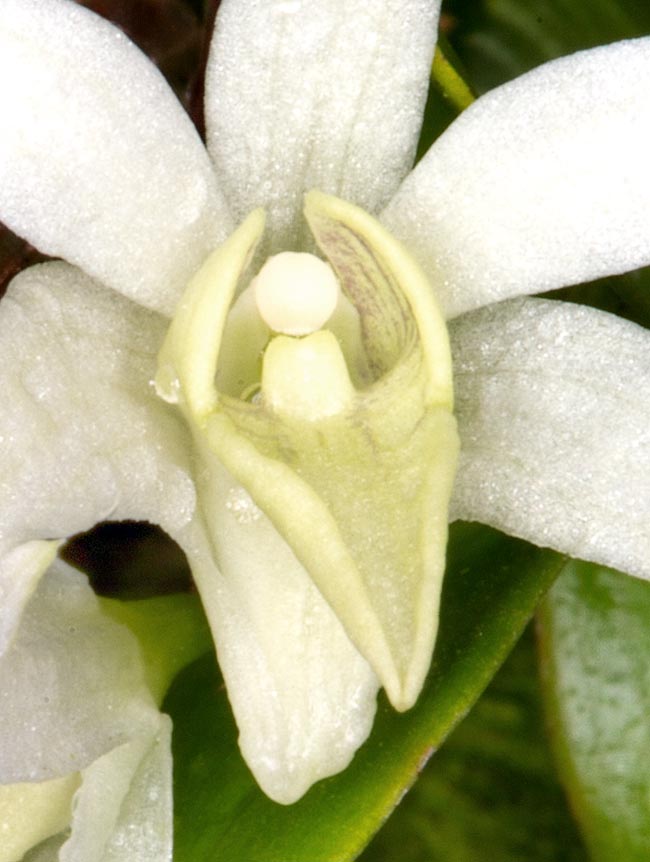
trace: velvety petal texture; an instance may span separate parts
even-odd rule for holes
[[[57,562],[29,602],[58,540],[105,519],[144,519],[161,524],[186,551],[211,623],[247,761],[264,790],[281,803],[293,802],[316,780],[344,768],[372,727],[378,681],[289,547],[201,439],[205,425],[189,428],[152,386],[167,325],[182,290],[209,253],[254,206],[268,208],[271,250],[307,245],[300,214],[303,193],[315,185],[376,211],[384,207],[411,166],[427,89],[440,0],[222,0],[207,71],[206,122],[214,168],[190,122],[153,66],[114,28],[71,0],[2,0],[0,15],[0,218],[46,253],[69,260],[34,268],[15,279],[0,307],[4,410],[0,416],[0,649],[0,686],[4,722],[0,739],[0,782],[80,780],[67,844],[54,836],[42,856],[59,852],[62,862],[168,862],[170,854],[169,726],[144,690],[136,645],[105,620],[80,576]],[[383,215],[385,224],[420,258],[449,316],[518,293],[537,292],[650,262],[648,143],[650,138],[650,38],[574,55],[546,66],[483,97],[451,127],[401,187]],[[650,381],[648,333],[593,310],[539,301],[520,301],[462,317],[453,328],[462,452],[454,515],[484,521],[531,540],[649,577],[649,419],[641,395]],[[392,597],[376,578],[369,586],[389,610]],[[420,677],[430,656],[430,640],[423,641]],[[430,630],[438,594],[423,612]],[[370,320],[382,303],[360,305]],[[212,392],[218,351],[215,347],[208,394]],[[216,310],[206,306],[204,324],[208,329]],[[435,338],[423,339],[435,354]]]
[[[52,561],[56,552],[56,542],[41,541],[37,540],[20,544],[3,554],[0,560],[0,640],[0,656],[4,652],[14,634],[24,607],[42,575]]]
[[[70,837],[60,852],[59,862],[157,862],[172,862],[172,787],[171,722],[167,716],[158,714],[150,731],[135,735],[132,740],[98,759],[81,773],[82,785],[75,802]]]
[[[169,720],[159,714],[145,682],[144,668],[137,641],[128,630],[104,616],[84,576],[57,560],[45,575],[24,614],[17,635],[0,662],[0,691],[3,731],[0,741],[0,779],[5,796],[18,783],[17,814],[24,814],[24,805],[35,801],[27,794],[33,782],[47,782],[50,798],[59,791],[57,782],[73,779],[69,792],[78,787],[72,808],[72,834],[60,851],[60,862],[133,862],[162,862],[171,858],[171,769]],[[47,838],[34,822],[35,840]],[[11,836],[12,824],[10,819],[1,826]],[[42,803],[33,813],[44,820]]]
[[[88,10],[68,0],[4,0],[0,6],[0,110],[4,121],[0,141],[0,219],[46,254],[62,257],[119,291],[156,310],[170,314],[185,283],[211,248],[228,235],[230,222],[208,158],[197,132],[159,72],[121,32]]]
[[[650,387],[650,340],[646,329],[586,306],[524,298],[460,317],[451,327],[461,454],[452,507],[454,517],[480,521],[544,546],[650,579],[650,408],[646,395]]]
[[[84,576],[57,560],[45,576],[24,614],[17,635],[3,658],[0,668],[3,730],[0,752],[0,779],[5,783],[45,780],[81,770],[105,753],[129,741],[138,727],[148,728],[154,708],[153,700],[145,686],[143,668],[135,639],[127,630],[101,615],[97,602]]]
[[[414,252],[426,270],[448,317],[511,296],[536,293],[629,270],[650,263],[650,173],[647,169],[647,155],[650,144],[650,37],[582,52],[551,62],[479,98],[439,139],[404,183],[381,217],[384,224]]]
[[[285,804],[295,801],[317,780],[343,770],[372,728],[379,682],[369,666],[352,645],[341,624],[291,550],[243,488],[213,459],[210,467],[211,483],[201,496],[216,554],[206,544],[202,532],[182,539],[213,630],[220,663],[239,730],[239,743],[244,757],[259,784],[272,799]]]
[[[220,4],[207,72],[206,91],[206,120],[209,149],[236,221],[240,221],[253,208],[261,205],[268,209],[272,252],[303,245],[307,235],[301,218],[302,194],[315,187],[352,201],[373,212],[384,205],[412,165],[426,97],[440,4],[439,0],[289,0],[225,0]]]
[[[3,603],[0,643],[9,637],[26,599],[35,586],[47,546],[40,539],[65,537],[87,529],[102,519],[145,519],[159,523],[171,533],[185,525],[193,515],[195,503],[194,487],[188,471],[188,439],[179,422],[157,398],[150,383],[155,368],[156,352],[165,331],[165,320],[91,281],[78,270],[63,263],[53,263],[31,268],[15,278],[0,305],[0,352],[3,370],[3,409],[0,415],[0,593]]]

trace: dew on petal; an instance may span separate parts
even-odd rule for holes
[[[244,524],[251,523],[258,520],[261,516],[262,512],[242,486],[231,487],[226,498],[225,506],[233,515],[236,521],[240,524]]]
[[[159,367],[158,372],[155,379],[151,381],[159,397],[165,401],[172,404],[178,403],[180,396],[180,383],[177,375],[174,369],[171,365],[165,364]]]

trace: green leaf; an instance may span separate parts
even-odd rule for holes
[[[547,707],[559,771],[594,862],[641,862],[650,858],[650,590],[650,584],[590,564],[571,562],[543,605],[541,616],[541,646]]]
[[[341,862],[355,858],[418,775],[428,757],[472,706],[519,636],[538,601],[559,572],[563,561],[559,556],[476,525],[455,525],[451,532],[447,573],[443,595],[440,633],[432,668],[418,704],[406,714],[395,713],[382,698],[372,736],[345,773],[319,783],[299,802],[287,808],[271,802],[257,788],[236,750],[236,734],[223,686],[214,670],[213,659],[207,657],[184,672],[173,687],[164,707],[174,718],[176,841],[175,862],[210,862],[217,857],[233,862]]]
[[[533,630],[529,627],[474,708],[428,765],[399,808],[360,857],[361,862],[521,862],[586,862],[587,856],[567,808],[563,790],[554,772],[544,730]]]
[[[470,82],[478,92],[483,92],[548,60],[583,49],[650,33],[650,5],[634,0],[451,0],[445,5],[446,15],[443,19],[451,42],[469,72]]]

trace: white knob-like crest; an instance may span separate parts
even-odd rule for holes
[[[339,284],[330,265],[309,253],[283,252],[268,259],[252,283],[259,313],[271,330],[287,335],[302,336],[320,330],[334,312],[339,296]]]

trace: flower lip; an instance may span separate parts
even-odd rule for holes
[[[216,250],[187,288],[160,354],[160,368],[178,382],[178,403],[193,433],[206,499],[218,496],[210,476],[223,468],[245,489],[295,555],[340,620],[352,642],[377,674],[395,708],[406,709],[415,702],[429,666],[435,635],[440,584],[443,572],[448,503],[458,447],[452,404],[451,364],[446,328],[424,275],[406,252],[374,219],[353,205],[316,191],[306,196],[305,214],[315,239],[360,318],[359,349],[365,355],[371,376],[359,389],[334,332],[323,329],[299,339],[279,334],[266,343],[261,398],[248,402],[216,390],[217,365],[224,362],[221,345],[232,299],[261,237],[264,224],[262,211],[254,211],[222,247]]]

